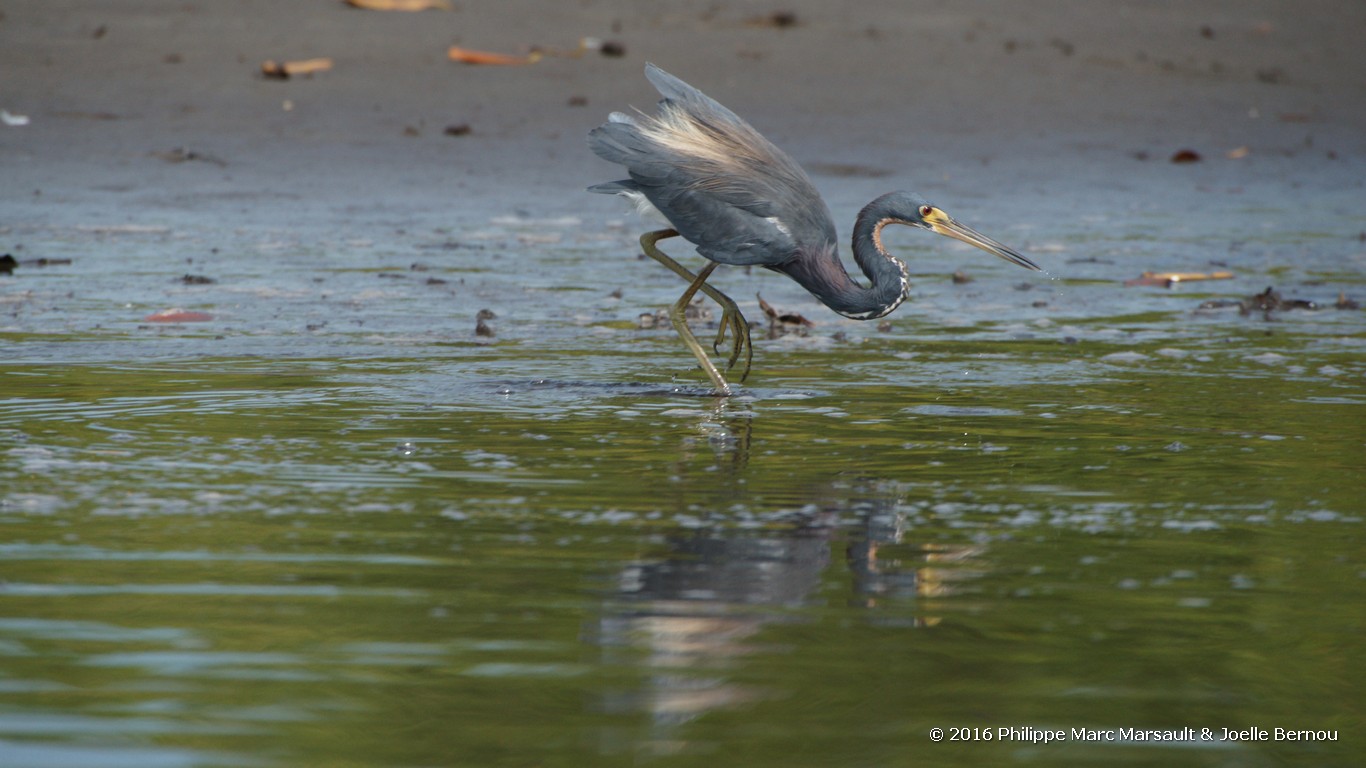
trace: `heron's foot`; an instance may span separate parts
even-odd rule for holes
[[[686,321],[686,309],[696,292],[704,286],[707,278],[717,265],[710,262],[697,276],[677,302],[671,307],[669,313],[671,321],[679,335],[713,383],[715,393],[719,396],[730,396],[733,391],[709,358],[705,350],[693,334]]]
[[[733,368],[743,353],[745,357],[745,366],[741,375],[742,382],[747,376],[752,364],[752,345],[749,325],[734,301],[717,289],[706,283],[707,278],[718,264],[712,261],[695,274],[662,252],[657,246],[658,241],[679,235],[675,229],[665,229],[646,233],[639,240],[646,254],[690,282],[690,286],[670,312],[671,320],[682,339],[698,360],[700,365],[712,381],[717,395],[728,396],[732,394],[730,387],[695,338],[687,326],[684,314],[687,305],[699,290],[719,304],[724,311],[716,339],[713,344],[713,351],[719,355],[728,332],[733,338],[726,370]]]
[[[749,323],[734,302],[726,303],[722,302],[723,314],[713,348],[717,354],[722,354],[720,347],[725,342],[728,332],[732,337],[731,349],[727,363],[727,370],[733,369],[742,354],[746,361],[739,380],[744,381],[747,377],[752,365],[752,342]]]

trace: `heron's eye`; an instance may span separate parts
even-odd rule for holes
[[[933,207],[929,205],[921,205],[919,212],[922,218],[930,216],[933,211]]]

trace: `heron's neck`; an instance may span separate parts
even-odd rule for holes
[[[905,298],[909,286],[904,263],[888,254],[881,246],[880,235],[882,227],[896,221],[871,210],[871,204],[859,214],[855,224],[852,247],[855,261],[871,284],[865,288],[850,277],[840,260],[833,242],[818,252],[808,253],[778,268],[798,282],[835,312],[850,318],[863,320],[879,318],[896,309]]]
[[[893,257],[882,248],[880,234],[885,225],[899,221],[878,210],[878,200],[862,209],[856,220],[852,244],[854,259],[871,284],[865,288],[850,277],[840,260],[833,242],[814,252],[808,252],[777,268],[786,273],[834,311],[850,318],[864,320],[882,317],[897,308],[906,298],[909,285],[904,263]]]
[[[904,263],[890,255],[882,246],[881,233],[883,227],[897,221],[878,212],[872,204],[864,208],[857,217],[853,231],[852,250],[855,261],[872,284],[866,289],[856,286],[857,306],[850,312],[831,306],[838,312],[857,319],[872,319],[884,316],[898,307],[906,297],[909,284]]]

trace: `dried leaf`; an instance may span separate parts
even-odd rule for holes
[[[448,58],[453,61],[467,64],[480,65],[521,65],[533,63],[539,60],[542,56],[538,51],[525,56],[519,56],[462,48],[458,46],[451,46],[448,51]]]
[[[1225,156],[1229,159],[1241,159],[1247,157],[1250,153],[1250,149],[1246,146],[1240,146],[1227,152]]]
[[[264,76],[273,78],[282,79],[304,75],[311,75],[315,73],[330,70],[334,61],[330,58],[315,58],[314,59],[278,62],[269,60],[262,63],[261,68]]]
[[[756,294],[760,308],[768,318],[770,322],[770,338],[800,329],[801,334],[805,332],[805,328],[814,327],[815,323],[798,313],[780,313],[760,296]]]
[[[429,10],[452,10],[451,4],[446,0],[344,0],[348,5],[365,10],[415,12]]]
[[[143,318],[147,322],[177,323],[182,322],[205,322],[213,319],[212,315],[202,312],[185,310],[181,308],[173,308],[154,313]]]
[[[1138,278],[1125,281],[1124,286],[1160,286],[1169,287],[1177,283],[1207,280],[1233,279],[1234,273],[1227,271],[1218,271],[1207,273],[1183,272],[1158,272],[1146,271]]]

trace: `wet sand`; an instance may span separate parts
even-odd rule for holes
[[[994,223],[1027,217],[1039,225],[1176,203],[1173,216],[1188,215],[1195,187],[1235,188],[1253,208],[1293,194],[1327,205],[1360,203],[1366,144],[1366,50],[1360,43],[1366,8],[1355,2],[1317,2],[1295,8],[1276,2],[1129,3],[1098,8],[1086,2],[989,3],[869,2],[844,10],[809,0],[778,5],[699,2],[646,7],[624,2],[463,4],[456,12],[375,13],[331,3],[168,3],[29,0],[7,4],[0,25],[0,107],[30,123],[0,128],[5,180],[0,248],[11,251],[47,230],[131,225],[328,233],[383,239],[396,229],[471,226],[501,214],[581,218],[587,227],[625,215],[609,200],[580,193],[617,172],[586,151],[583,135],[612,109],[651,108],[655,96],[640,73],[647,59],[696,84],[741,113],[811,169],[843,229],[861,203],[888,188],[909,187],[957,209],[983,210]],[[572,49],[584,35],[621,43],[625,56],[549,57],[525,67],[476,67],[446,61],[449,44],[516,54],[532,48]],[[332,71],[278,82],[260,76],[262,60],[333,57]],[[1184,168],[1167,162],[1181,148],[1198,151],[1204,161]],[[775,9],[794,13],[795,26],[764,23]],[[470,127],[467,135],[445,135],[458,124]]]
[[[0,7],[0,108],[29,124],[0,127],[0,250],[22,262],[0,285],[0,496],[5,571],[0,596],[0,764],[228,765],[675,764],[735,754],[749,766],[790,765],[794,744],[811,764],[940,762],[1002,764],[1046,756],[1013,743],[932,744],[930,728],[1048,723],[1060,729],[1225,725],[1343,729],[1342,743],[1049,745],[1078,763],[1351,765],[1362,739],[1343,723],[1363,708],[1344,659],[1361,658],[1359,618],[1319,606],[1361,604],[1360,422],[1366,366],[1366,313],[1331,309],[1339,293],[1365,300],[1366,3],[1342,2],[1076,2],[670,3],[460,3],[454,13],[368,14],[332,1],[11,0]],[[859,205],[887,189],[910,188],[1045,266],[1041,275],[903,227],[888,242],[910,265],[912,298],[884,323],[839,319],[781,275],[726,268],[712,278],[761,323],[756,296],[817,323],[808,336],[755,337],[754,371],[736,398],[716,398],[672,329],[637,326],[683,290],[675,275],[636,255],[639,228],[619,202],[583,190],[621,172],[588,152],[584,135],[611,110],[653,106],[643,61],[651,60],[720,98],[807,165],[845,235]],[[528,67],[469,67],[445,60],[449,44],[516,54],[532,45],[572,48],[583,35],[619,41],[625,56],[548,57]],[[262,78],[261,61],[333,56],[333,70],[288,82]],[[1123,285],[1146,270],[1229,271],[1235,278],[1173,287]],[[1268,288],[1323,309],[1243,310]],[[795,11],[795,27],[749,22],[777,7]],[[213,317],[208,322],[148,320],[176,308]]]

